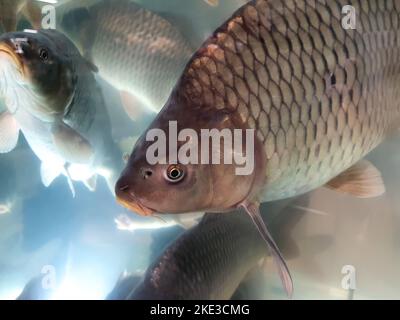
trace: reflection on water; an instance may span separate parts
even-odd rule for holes
[[[80,52],[72,45],[57,37],[55,50],[47,39],[31,37],[42,46],[49,45],[50,50],[40,53],[36,62],[40,71],[47,67],[45,76],[39,73],[33,81],[20,87],[21,80],[4,48],[0,47],[0,110],[4,116],[7,110],[19,121],[20,127],[7,123],[6,131],[0,126],[0,150],[12,152],[0,154],[0,299],[15,299],[23,292],[20,299],[102,299],[125,298],[138,299],[188,296],[184,289],[186,285],[194,286],[193,297],[252,299],[286,299],[274,263],[266,254],[265,247],[248,218],[224,216],[213,218],[207,217],[197,226],[200,216],[160,218],[144,218],[133,215],[115,202],[114,185],[135,142],[163,106],[189,58],[210,34],[246,0],[221,0],[218,7],[209,6],[204,0],[132,0],[147,11],[139,11],[127,1],[104,2],[100,0],[64,0],[55,5],[57,30],[72,39]],[[400,255],[400,221],[398,193],[400,174],[396,169],[400,159],[400,137],[395,137],[377,148],[368,157],[382,173],[387,191],[383,196],[371,199],[359,199],[322,188],[297,198],[262,205],[262,213],[286,259],[295,283],[294,299],[367,299],[398,298]],[[183,269],[163,270],[165,292],[153,292],[148,281],[156,265],[164,259],[172,264],[190,260],[189,264],[180,265]],[[38,1],[26,1],[27,5],[16,27],[21,30],[37,25],[42,17],[37,9],[45,4]],[[352,293],[343,288],[345,266],[354,267],[356,288]],[[0,31],[13,28],[9,16],[20,12],[11,7],[0,11]],[[199,265],[208,270],[200,283],[196,282]],[[206,291],[207,281],[223,291]],[[176,296],[168,290],[168,280],[175,284]],[[32,87],[50,88],[40,96]],[[19,133],[18,145],[14,148],[10,141]],[[232,250],[230,255],[220,247],[224,244]],[[216,232],[215,237],[208,236],[209,228]],[[197,248],[202,248],[201,254],[193,255]],[[27,42],[22,41],[19,48],[25,48]],[[179,277],[181,273],[188,272],[188,277]],[[74,51],[73,59],[65,53]],[[223,281],[218,276],[229,274]],[[0,0],[0,9],[7,3]],[[68,144],[72,141],[80,141],[77,145]],[[180,253],[171,258],[170,252]]]

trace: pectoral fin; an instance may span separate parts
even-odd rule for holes
[[[45,187],[49,187],[54,180],[62,173],[63,169],[56,166],[42,162],[41,167],[40,169],[42,182]]]
[[[380,172],[373,164],[366,160],[362,160],[339,175],[328,183],[325,187],[360,198],[369,198],[381,196],[385,191],[384,183]]]
[[[5,111],[0,116],[0,153],[7,153],[13,150],[16,146],[18,142],[19,132],[19,127],[13,116],[9,112]]]
[[[241,204],[251,218],[258,230],[261,236],[266,243],[270,250],[270,252],[278,268],[279,275],[285,290],[289,298],[291,298],[293,293],[293,283],[291,275],[286,263],[280,251],[268,230],[260,214],[259,207],[258,205],[251,203]]]
[[[64,158],[66,162],[82,164],[86,164],[89,163],[94,153],[91,145],[86,139],[73,129],[67,125],[61,122],[53,126],[52,130],[53,140],[54,144],[58,150],[59,154]]]

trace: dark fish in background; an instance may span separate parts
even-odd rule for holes
[[[191,127],[199,135],[201,129],[255,129],[254,171],[249,175],[236,175],[237,164],[162,164],[150,165],[146,158],[146,151],[153,142],[146,141],[146,131],[136,144],[127,166],[116,187],[118,198],[123,205],[143,215],[163,212],[182,213],[195,211],[222,212],[241,207],[247,211],[268,245],[278,265],[284,286],[290,297],[293,290],[292,279],[283,257],[260,217],[259,203],[302,194],[323,185],[362,198],[380,196],[385,190],[380,172],[370,163],[361,159],[398,128],[400,120],[400,67],[399,63],[400,45],[398,40],[400,13],[400,1],[387,2],[376,0],[352,0],[345,3],[354,7],[358,17],[355,29],[343,28],[342,0],[325,1],[258,0],[249,2],[240,9],[210,37],[191,59],[167,103],[149,129],[161,129],[168,137],[170,121],[177,121],[178,130]],[[167,152],[160,155],[168,162]]]
[[[53,290],[47,289],[44,288],[43,283],[43,275],[41,275],[31,279],[25,286],[22,292],[17,298],[16,300],[49,300],[51,296],[52,293],[53,295]]]
[[[67,178],[74,195],[72,180],[81,181],[92,191],[96,188],[97,175],[104,176],[112,190],[117,176],[123,164],[121,153],[111,137],[111,129],[108,114],[104,104],[103,96],[94,77],[95,67],[84,59],[70,40],[60,32],[53,30],[41,30],[3,34],[0,38],[0,98],[4,99],[7,111],[0,113],[0,153],[10,152],[17,144],[20,130],[33,151],[43,163],[40,170],[44,186],[49,186],[58,175],[64,174]]]
[[[63,281],[66,275],[70,258],[70,244],[64,240],[63,245],[57,252],[56,254],[47,258],[47,264],[35,270],[40,270],[37,275],[33,276],[25,285],[22,291],[15,300],[51,300]],[[54,268],[52,269],[43,268],[44,266]],[[54,271],[57,271],[53,274],[50,274]]]
[[[187,231],[171,244],[165,250],[148,269],[142,279],[136,274],[121,279],[113,291],[113,297],[117,292],[126,293],[129,284],[134,289],[128,299],[142,299],[147,300],[160,299],[164,300],[183,299],[195,300],[200,299],[230,299],[240,284],[256,269],[260,268],[260,264],[267,256],[264,243],[260,235],[252,231],[254,227],[244,212],[237,212],[230,214],[206,214],[200,224]],[[290,207],[294,200],[284,200],[269,204],[265,208],[272,228],[276,233],[293,218]],[[297,250],[293,250],[289,231],[282,240],[289,252],[297,254]],[[118,298],[123,299],[123,295],[119,293]],[[308,200],[304,197],[303,202]]]
[[[83,52],[85,56],[99,68],[99,74],[107,81],[121,91],[121,97],[126,110],[131,117],[135,119],[144,110],[140,110],[142,105],[154,112],[158,112],[165,103],[191,55],[194,52],[180,33],[171,23],[154,13],[126,0],[115,0],[111,1],[100,1],[92,6],[73,9],[63,15],[62,26],[63,31],[70,37]]]
[[[120,277],[112,291],[108,294],[105,300],[124,300],[128,297],[132,290],[132,288],[134,288],[142,281],[143,275],[144,274],[137,273],[131,274],[124,272]]]

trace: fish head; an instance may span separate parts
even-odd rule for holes
[[[157,213],[179,213],[197,211],[207,207],[210,202],[212,197],[210,184],[211,182],[210,172],[206,166],[199,165],[165,164],[160,164],[150,165],[144,158],[136,157],[131,159],[123,172],[116,185],[116,192],[119,203],[137,213],[147,216]]]
[[[39,99],[43,105],[50,106],[50,113],[62,113],[69,101],[73,98],[74,90],[77,79],[76,74],[77,66],[75,62],[79,53],[70,41],[62,34],[54,30],[27,30],[23,32],[13,32],[4,34],[0,38],[0,58],[1,56],[4,71],[2,76],[7,77],[15,81],[3,81],[4,86],[12,86],[14,90],[13,93],[17,93],[23,90],[31,92],[32,99]]]
[[[183,101],[177,102],[171,100],[136,144],[125,169],[117,183],[115,191],[118,201],[124,206],[142,215],[151,215],[155,213],[162,213],[219,212],[229,211],[237,207],[247,199],[252,196],[255,185],[260,185],[263,175],[257,174],[261,161],[258,156],[265,154],[259,151],[259,146],[256,141],[255,149],[250,151],[256,156],[253,170],[244,176],[237,173],[238,163],[225,161],[237,151],[232,147],[225,158],[223,140],[216,140],[220,142],[213,146],[212,138],[207,141],[202,139],[204,130],[216,130],[217,134],[225,129],[229,131],[234,128],[238,128],[234,118],[229,114],[219,112],[210,114],[201,110],[187,108]],[[189,129],[193,136],[189,135],[182,139],[176,139],[176,157],[171,156],[174,151],[170,139],[172,128],[171,123],[176,124],[176,132],[179,137],[184,130]],[[191,150],[197,154],[197,161],[182,161],[181,152],[183,147],[187,147],[190,143],[194,143],[198,146]],[[154,150],[154,141],[159,142],[163,139],[154,138],[156,132],[164,132],[167,141],[164,149],[161,142],[157,151],[158,162],[151,158]],[[210,156],[203,162],[204,150],[208,150]],[[213,160],[212,154],[217,154],[217,162]],[[242,144],[241,151],[246,148]],[[209,147],[203,147],[207,142]]]

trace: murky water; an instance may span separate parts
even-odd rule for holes
[[[66,173],[60,171],[46,188],[43,183],[43,164],[48,158],[33,148],[33,142],[23,134],[19,135],[18,145],[9,153],[0,153],[0,299],[16,299],[28,282],[39,277],[39,291],[32,290],[30,298],[67,299],[104,299],[114,287],[123,272],[128,272],[141,276],[162,253],[166,247],[191,227],[187,222],[164,221],[136,216],[116,202],[112,187],[115,180],[123,169],[125,156],[130,153],[136,140],[154,118],[163,105],[189,58],[208,36],[246,1],[240,0],[220,0],[219,7],[213,7],[201,0],[143,0],[131,1],[152,12],[139,19],[154,21],[137,33],[149,35],[138,45],[138,34],[127,35],[117,29],[119,25],[130,21],[103,11],[92,25],[87,22],[95,16],[90,9],[94,5],[101,11],[102,1],[90,0],[85,1],[65,0],[53,5],[31,0],[32,6],[22,13],[16,28],[20,30],[31,28],[29,14],[36,7],[48,6],[39,17],[40,23],[50,24],[73,40],[83,55],[100,69],[93,80],[99,85],[104,101],[104,110],[96,109],[92,121],[100,111],[109,125],[99,125],[94,134],[96,140],[99,132],[109,137],[111,142],[99,152],[99,162],[113,155],[109,170],[105,175],[103,165],[89,173],[78,166]],[[273,225],[273,231],[291,270],[295,286],[294,299],[399,299],[400,279],[398,272],[400,265],[400,201],[398,195],[400,176],[398,169],[400,137],[396,137],[380,145],[368,157],[382,173],[387,192],[379,198],[359,199],[321,188],[285,204],[279,212],[279,221]],[[267,267],[259,268],[243,279],[239,291],[234,296],[243,299],[286,299],[274,263],[267,258]],[[144,87],[131,89],[120,82],[124,72],[133,76],[141,74],[135,83]],[[0,111],[7,110],[7,98],[0,100]],[[268,204],[262,208],[267,217],[273,211]],[[98,93],[86,92],[81,95],[87,98]],[[95,185],[90,184],[90,177],[98,176]],[[212,252],[214,246],[200,248]],[[163,20],[171,29],[167,34]],[[75,195],[70,192],[72,183]],[[8,0],[0,0],[6,6]],[[118,6],[118,0],[111,5]]]

